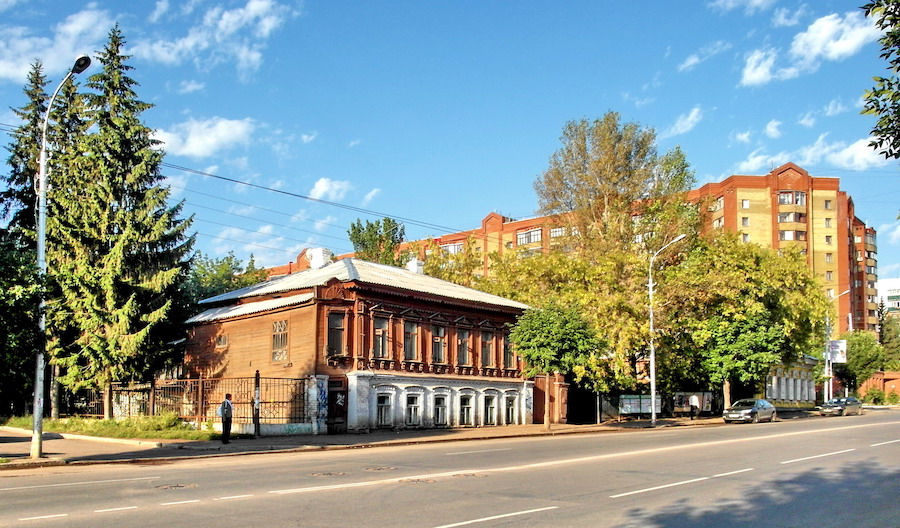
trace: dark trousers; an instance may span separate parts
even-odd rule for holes
[[[222,417],[222,442],[227,444],[230,440],[230,435],[232,423],[232,417],[226,417],[228,418]]]
[[[699,416],[699,409],[697,406],[691,405],[691,420],[694,420],[696,416]]]

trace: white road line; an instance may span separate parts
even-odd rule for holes
[[[710,478],[708,477],[699,477],[701,478],[692,479],[649,488],[642,489],[610,496],[610,498],[617,498],[661,489],[687,484],[707,480]]]
[[[496,449],[478,450],[470,451],[456,452],[446,453],[445,456],[458,455],[478,453],[492,452],[501,451],[508,451],[513,448],[503,448],[501,449]]]
[[[847,449],[844,450],[805,457],[791,460],[785,461],[780,462],[780,464],[786,464],[813,459],[824,457],[855,451],[855,449]]]
[[[223,497],[212,499],[215,500],[232,500],[236,499],[253,497],[253,495],[251,494],[248,494],[244,495],[240,495]]]
[[[96,484],[120,482],[136,481],[160,479],[161,477],[156,476],[154,477],[145,477],[121,479],[117,479],[64,483],[15,487],[4,488],[0,488],[0,492],[5,491],[46,488],[72,486]]]
[[[123,507],[113,508],[94,510],[94,513],[100,513],[130,510],[139,508],[136,506],[129,506],[127,507]]]
[[[57,514],[53,515],[48,515],[32,517],[22,518],[17,519],[20,521],[38,520],[45,519],[65,517],[69,515],[67,514]]]
[[[755,468],[746,468],[748,469],[744,469],[713,475],[713,478],[728,476],[745,472],[751,471]]]
[[[169,502],[159,504],[162,506],[178,505],[183,504],[195,503],[199,503],[201,501],[199,500],[187,500],[183,501]]]
[[[871,446],[869,447],[876,447],[884,445],[893,443],[900,442],[900,439],[896,439],[898,440],[894,440],[878,443],[869,445]]]
[[[434,528],[451,528],[499,519],[544,511],[550,510],[559,508],[556,505],[551,507],[548,507],[504,514],[461,522],[450,524],[442,525]]]

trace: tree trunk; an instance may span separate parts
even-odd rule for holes
[[[551,421],[550,400],[551,380],[549,372],[546,376],[545,396],[544,409],[544,430],[551,430]]]
[[[59,366],[54,364],[50,370],[50,392],[51,414],[51,419],[59,419],[60,391],[60,385],[57,380],[59,375]]]
[[[113,418],[113,410],[112,385],[108,384],[103,390],[103,396],[104,418],[105,419],[109,420]]]
[[[726,379],[723,383],[723,405],[725,409],[731,406],[730,382],[731,381]]]

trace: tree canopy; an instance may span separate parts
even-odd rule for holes
[[[389,217],[373,222],[365,221],[365,225],[358,218],[350,227],[348,234],[350,240],[353,245],[356,257],[365,260],[395,266],[402,266],[405,262],[403,256],[399,254],[399,246],[405,236],[405,229],[404,225]]]
[[[890,74],[886,77],[874,76],[875,86],[864,94],[864,105],[861,112],[876,117],[876,122],[872,130],[874,138],[870,146],[879,149],[880,153],[889,159],[900,159],[900,79],[897,74],[900,70],[900,4],[895,0],[876,0],[861,6],[867,17],[874,18],[876,27],[884,32],[880,40],[882,45],[880,57],[887,61]]]
[[[198,301],[263,281],[267,276],[266,269],[258,268],[252,255],[247,265],[243,265],[240,259],[230,252],[225,257],[213,258],[199,252],[192,260],[188,276],[183,286],[189,305],[195,305]]]

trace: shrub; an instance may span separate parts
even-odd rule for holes
[[[868,390],[865,397],[865,401],[876,405],[880,405],[884,404],[885,398],[885,394],[883,390],[874,388]]]
[[[900,397],[897,393],[892,391],[887,395],[886,399],[886,403],[890,404],[891,405],[897,405],[900,401]]]

